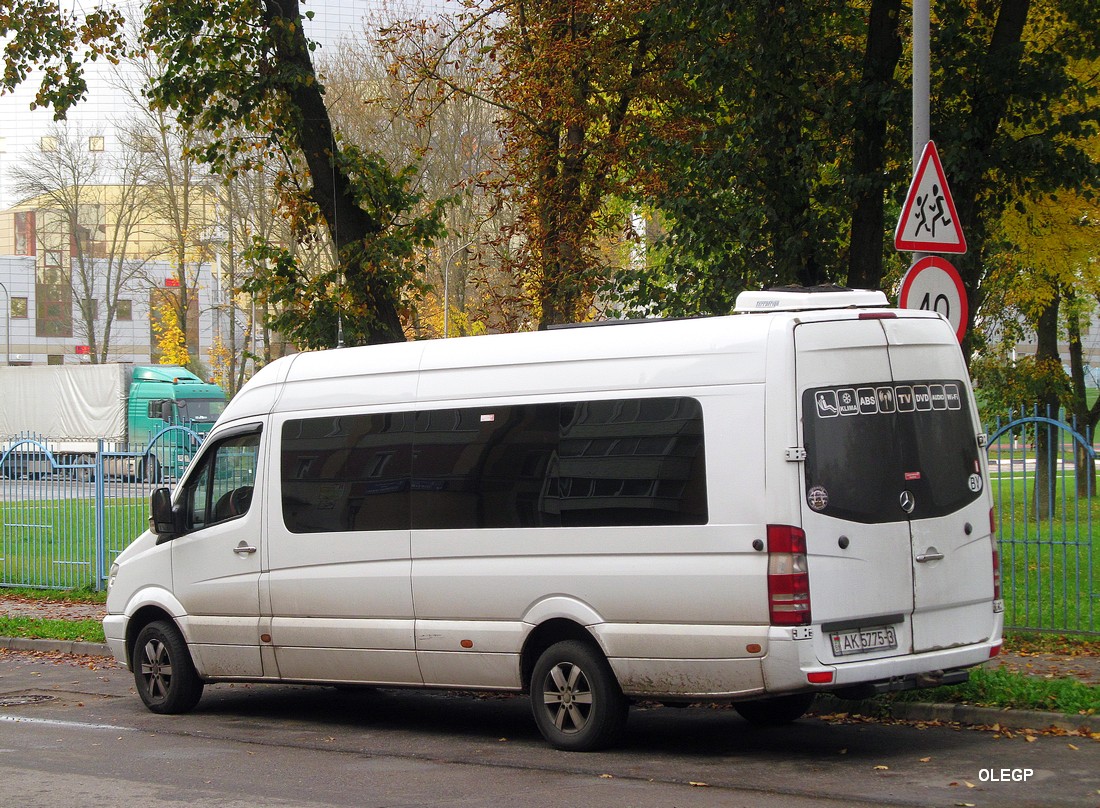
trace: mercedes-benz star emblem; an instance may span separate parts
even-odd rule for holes
[[[899,499],[900,505],[903,511],[911,514],[915,506],[915,498],[911,491],[906,490],[906,491],[901,492]]]

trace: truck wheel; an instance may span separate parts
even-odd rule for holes
[[[150,483],[155,483],[161,481],[161,469],[159,461],[154,457],[147,457],[140,462],[138,473],[138,478],[141,482]]]
[[[189,712],[200,700],[204,685],[193,665],[186,643],[177,628],[171,622],[162,620],[150,623],[139,632],[132,650],[132,662],[136,688],[142,700],[150,711],[163,714],[175,714]]]
[[[737,712],[747,721],[757,726],[775,726],[790,723],[802,717],[813,702],[815,693],[800,693],[749,701],[735,702],[733,705]]]
[[[534,666],[531,682],[531,703],[536,723],[544,738],[556,748],[569,751],[591,751],[606,747],[617,740],[625,726],[628,709],[628,704],[608,663],[601,653],[590,644],[574,640],[558,642],[543,652]]]
[[[91,482],[95,480],[94,468],[79,468],[74,470],[74,478],[81,482]],[[82,466],[93,466],[95,461],[93,456],[86,455],[81,455],[76,458],[76,463]]]

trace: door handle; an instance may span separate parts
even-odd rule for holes
[[[922,554],[918,554],[915,560],[919,563],[925,563],[929,561],[934,561],[941,560],[945,557],[943,553],[939,552],[932,546],[928,551]]]
[[[249,555],[257,552],[257,548],[249,545],[242,540],[233,550],[236,554],[243,555]]]

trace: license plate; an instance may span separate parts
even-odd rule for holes
[[[833,632],[830,636],[834,656],[844,656],[898,648],[895,627],[884,627],[865,628]]]

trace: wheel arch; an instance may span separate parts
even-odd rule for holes
[[[162,620],[171,624],[180,632],[193,665],[195,664],[195,657],[186,638],[186,633],[170,612],[163,606],[156,604],[147,604],[138,608],[127,621],[126,628],[126,646],[127,667],[133,671],[133,648],[135,640],[143,629],[151,623]]]
[[[540,656],[549,648],[560,641],[575,640],[587,643],[606,658],[604,650],[591,630],[585,626],[571,619],[563,617],[555,617],[542,622],[531,631],[525,640],[521,653],[521,683],[524,692],[529,692],[533,669]]]

